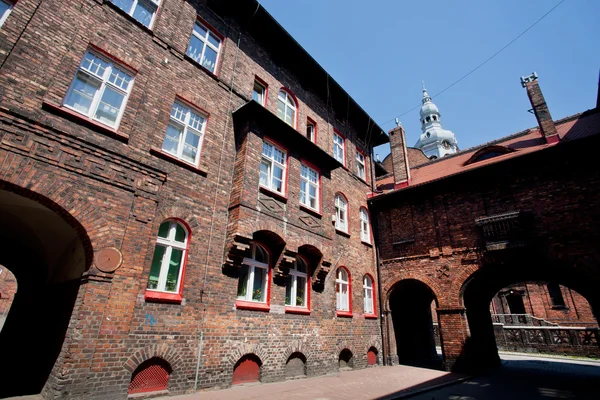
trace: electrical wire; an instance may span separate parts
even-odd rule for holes
[[[523,31],[508,43],[484,61],[464,75],[442,90],[434,95],[429,97],[433,98],[437,97],[456,85],[463,80],[486,64],[511,45],[515,42],[540,22],[559,6],[566,0],[562,0],[543,15],[531,25]],[[421,106],[421,104],[416,106],[389,120],[383,123],[382,125],[385,125],[393,121],[397,118],[401,117],[413,111]]]

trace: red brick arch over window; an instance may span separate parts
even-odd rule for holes
[[[260,360],[256,355],[252,354],[246,354],[238,361],[234,367],[232,385],[254,382],[258,382],[260,378],[260,368],[262,364]]]
[[[158,357],[153,357],[141,363],[133,373],[128,392],[130,394],[154,392],[167,390],[169,378],[172,371],[171,367],[168,362]]]

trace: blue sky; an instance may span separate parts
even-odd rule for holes
[[[455,0],[403,1],[393,0],[258,0],[297,41],[315,58],[386,131],[394,127],[393,118],[420,104],[422,79],[431,95],[438,93],[499,50],[557,4],[561,0],[507,0],[497,1]],[[531,108],[524,89],[520,85],[519,78],[534,71],[538,72],[540,84],[554,120],[595,107],[600,61],[600,0],[565,0],[562,4],[522,37],[488,63],[455,86],[434,99],[441,112],[443,126],[456,134],[461,150],[537,125],[535,117],[526,111]],[[414,145],[421,131],[417,109],[400,117],[410,146]],[[375,150],[383,157],[390,151],[384,147]]]

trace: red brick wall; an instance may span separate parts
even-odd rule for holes
[[[368,347],[381,348],[379,321],[363,318],[362,277],[367,273],[376,278],[374,248],[360,242],[358,208],[365,205],[369,185],[355,176],[356,145],[364,150],[370,165],[370,150],[359,144],[353,126],[346,126],[343,116],[328,115],[327,102],[304,88],[290,72],[278,66],[250,36],[243,33],[239,51],[236,44],[241,29],[233,20],[224,21],[200,1],[163,0],[152,31],[143,29],[106,1],[45,2],[20,0],[0,31],[0,46],[6,53],[0,63],[0,188],[11,190],[28,187],[30,197],[42,195],[65,209],[65,216],[81,222],[94,252],[113,245],[123,253],[123,264],[114,274],[101,273],[93,264],[78,296],[68,336],[43,393],[48,397],[125,399],[133,370],[152,355],[165,359],[173,369],[168,386],[171,394],[193,390],[200,337],[203,333],[199,388],[231,385],[234,365],[244,354],[255,353],[262,362],[261,381],[284,379],[286,358],[296,350],[307,358],[308,376],[337,370],[339,353],[346,347],[354,353],[355,367],[366,367]],[[346,136],[347,167],[323,172],[322,217],[311,216],[319,227],[309,227],[300,220],[309,215],[298,207],[300,154],[292,150],[290,157],[288,197],[284,213],[277,214],[261,208],[257,189],[261,139],[257,133],[248,133],[246,142],[236,145],[231,113],[250,98],[255,74],[269,85],[268,111],[275,112],[278,87],[287,86],[298,98],[298,132],[304,132],[307,116],[317,123],[318,146],[332,155],[334,127]],[[311,292],[311,315],[282,314],[286,287],[271,282],[271,313],[235,309],[237,278],[226,275],[222,269],[233,233],[251,234],[261,228],[278,233],[290,250],[308,244],[318,248],[332,265],[321,290]],[[57,111],[87,47],[95,46],[136,70],[134,83],[117,134]],[[181,304],[145,301],[144,296],[158,228],[165,218],[181,218],[192,228]],[[159,154],[176,95],[209,113],[199,168],[187,168]],[[184,56],[197,13],[225,37],[217,77],[210,75]],[[344,265],[352,274],[353,318],[335,317],[334,267]],[[340,189],[349,200],[350,236],[336,234],[331,222],[334,193]]]

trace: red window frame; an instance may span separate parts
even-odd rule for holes
[[[185,257],[183,262],[179,286],[179,291],[175,293],[159,291],[152,289],[145,289],[144,297],[146,301],[155,301],[177,303],[181,303],[183,296],[182,296],[187,263],[189,256],[189,250],[192,237],[192,231],[189,225],[182,218],[172,217],[161,221],[158,227],[163,223],[169,221],[175,221],[181,223],[187,232],[187,239],[185,251]],[[157,227],[153,242],[154,244],[153,250],[155,249],[158,235],[158,229]]]
[[[366,153],[357,147],[356,146],[356,151],[362,155],[364,160],[365,177],[364,181],[365,183],[369,183],[369,177],[370,179],[369,172],[369,168],[367,168],[368,163],[367,162],[367,158]],[[358,178],[362,180],[362,178],[360,177]],[[355,162],[358,164],[358,161]],[[357,168],[357,172],[358,174],[358,170]]]
[[[266,81],[260,78],[259,76],[255,75],[255,81],[253,82],[253,86],[252,90],[254,90],[254,82],[257,82],[263,86],[265,90],[264,96],[264,100],[262,106],[265,107],[267,106],[268,100],[269,86],[266,82]]]
[[[373,233],[371,221],[371,216],[367,207],[363,206],[362,206],[360,207],[359,208],[359,233],[361,240],[362,243],[372,246],[374,242],[374,238]],[[363,210],[366,212],[368,220],[369,232],[369,242],[365,242],[362,238],[362,221],[360,217],[360,211]]]
[[[286,87],[282,86],[279,91],[283,91],[290,95],[292,98],[295,104],[296,109],[295,112],[294,120],[294,124],[293,128],[298,131],[298,123],[299,107],[299,103],[297,98],[293,92],[289,89]],[[277,114],[277,109],[278,103],[277,101],[275,110]]]
[[[311,272],[310,265],[308,261],[305,256],[300,255],[296,256],[302,258],[305,263],[307,267],[307,275],[306,279],[307,295],[306,300],[307,306],[305,307],[289,306],[285,306],[285,313],[300,314],[309,315],[311,311],[311,287],[310,282]]]
[[[346,272],[348,276],[348,311],[338,310],[337,307],[337,301],[336,304],[336,315],[339,317],[350,317],[350,319],[353,315],[352,310],[352,276],[349,270],[349,269],[344,266],[341,266],[336,269],[336,273],[335,276],[337,281],[337,273],[339,269],[344,269]]]
[[[236,302],[235,303],[236,309],[250,310],[257,311],[269,311],[270,309],[271,284],[272,278],[273,262],[274,262],[271,249],[267,245],[260,241],[254,240],[252,242],[261,247],[267,252],[269,257],[267,277],[267,285],[266,302],[264,303],[252,301],[240,300],[236,298]],[[236,296],[237,298],[237,291]]]
[[[336,192],[334,196],[334,211],[335,209],[335,198],[339,195],[343,197],[346,203],[346,214],[347,224],[346,222],[347,231],[345,231],[338,229],[337,224],[337,212],[336,214],[336,218],[335,231],[349,236],[351,231],[350,226],[350,205],[349,201],[347,197],[344,193],[340,192]]]
[[[278,142],[264,135],[263,140],[272,145],[278,148],[286,153],[286,162],[285,177],[283,187],[283,191],[284,192],[280,193],[270,188],[260,184],[260,167],[259,170],[259,187],[261,191],[265,192],[281,199],[287,201],[288,186],[289,174],[289,158],[290,153],[287,147],[283,146]],[[260,155],[262,161],[262,143],[261,144]]]
[[[343,165],[345,169],[347,166],[347,146],[346,141],[347,143],[346,136],[339,131],[339,130],[334,128],[334,134],[336,134],[342,138],[343,142]],[[333,141],[332,142],[335,146],[335,142]]]
[[[189,56],[187,54],[187,48],[186,46],[185,56],[204,71],[209,74],[215,77],[219,76],[225,45],[225,36],[221,33],[203,18],[198,14],[194,23],[199,22],[203,25],[210,31],[218,37],[221,41],[221,45],[219,48],[219,52],[217,56],[217,61],[215,67],[215,71],[211,72],[210,70],[203,66],[198,62],[194,60]],[[192,29],[189,35],[188,46],[194,33],[194,26],[192,26]]]
[[[313,209],[299,202],[300,208],[310,212],[315,213],[322,215],[322,174],[320,169],[310,162],[305,159],[301,159],[301,163],[314,170],[319,174],[318,179],[318,194],[317,192],[318,200],[318,209]]]
[[[364,276],[368,276],[371,280],[372,286],[372,299],[373,313],[366,313],[363,308],[364,317],[367,319],[377,319],[377,311],[376,292],[376,288],[375,281],[373,277],[370,273],[366,273],[363,277],[364,280]],[[363,306],[364,308],[364,304],[363,302]],[[364,293],[363,296],[364,298]]]
[[[310,123],[314,128],[313,136],[313,140],[310,141],[316,144],[317,144],[317,124],[312,118],[308,117],[307,118],[307,125]]]

